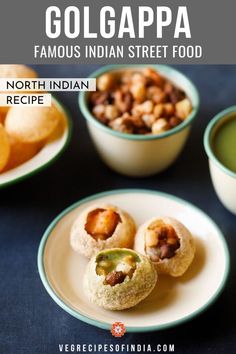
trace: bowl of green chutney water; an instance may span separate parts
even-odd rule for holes
[[[205,131],[204,138],[204,147],[209,159],[209,165],[212,181],[217,195],[224,206],[233,213],[236,214],[236,105],[224,110],[215,116],[209,123]]]

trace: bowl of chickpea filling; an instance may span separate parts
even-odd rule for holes
[[[87,121],[89,132],[100,157],[112,169],[122,174],[134,177],[141,177],[153,175],[166,169],[176,160],[183,148],[189,134],[192,123],[197,114],[199,107],[199,97],[197,89],[187,77],[172,67],[163,65],[155,65],[151,67],[143,65],[112,65],[101,68],[90,75],[97,79],[97,90],[93,92],[81,92],[79,96],[79,105],[82,113]]]

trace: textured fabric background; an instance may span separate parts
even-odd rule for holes
[[[58,343],[175,343],[175,353],[203,353],[227,354],[236,352],[236,328],[235,324],[236,312],[235,300],[236,296],[236,261],[234,255],[236,248],[236,216],[231,215],[220,203],[215,194],[209,177],[207,161],[202,142],[204,130],[209,120],[219,111],[236,103],[236,66],[180,66],[179,69],[186,74],[196,83],[201,95],[201,107],[199,115],[194,124],[192,132],[184,151],[179,159],[170,169],[159,175],[145,179],[132,179],[121,176],[108,169],[99,159],[88,135],[84,120],[79,111],[76,93],[59,93],[58,96],[71,112],[74,123],[73,136],[69,148],[59,160],[51,167],[30,179],[0,191],[0,354],[59,354]],[[231,272],[226,288],[215,304],[199,317],[184,325],[165,331],[142,334],[126,334],[122,339],[114,339],[109,332],[88,325],[72,317],[57,306],[45,291],[38,274],[36,261],[38,247],[42,234],[47,226],[60,211],[79,199],[94,193],[117,188],[149,188],[170,193],[194,203],[214,219],[224,233],[228,243],[231,255]],[[45,66],[36,66],[41,77],[85,77],[98,66]]]

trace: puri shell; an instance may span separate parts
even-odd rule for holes
[[[6,171],[14,168],[24,163],[34,157],[39,151],[42,147],[42,143],[23,143],[11,137],[9,137],[10,145],[10,155],[7,163],[4,168],[4,171]]]
[[[15,64],[4,64],[0,65],[0,78],[37,78],[38,76],[35,70],[32,69],[32,68],[25,65]],[[9,107],[5,106],[7,107],[2,106],[1,108],[0,106],[0,113],[4,115],[8,112],[9,108]]]
[[[8,134],[14,138],[24,143],[33,143],[42,141],[50,136],[56,128],[59,123],[61,119],[62,113],[54,104],[50,107],[39,107],[41,106],[29,107],[19,106],[11,107],[7,114],[5,121],[5,127]]]
[[[155,268],[148,258],[129,249],[128,251],[133,253],[139,257],[140,261],[136,263],[136,269],[131,279],[127,275],[123,282],[114,286],[108,284],[104,284],[105,277],[102,275],[97,275],[96,270],[96,259],[99,254],[93,257],[88,264],[84,275],[83,286],[84,292],[91,302],[99,306],[109,310],[121,310],[133,307],[146,298],[151,292],[156,285],[157,275]],[[112,250],[105,250],[106,253]]]
[[[153,262],[156,269],[159,274],[168,274],[174,277],[178,277],[184,274],[192,262],[194,258],[195,252],[195,244],[194,239],[190,232],[182,223],[175,219],[171,217],[156,217],[158,218],[153,218],[142,225],[139,228],[136,235],[134,245],[134,249],[144,255],[146,255],[145,244],[145,232],[152,223],[158,220],[162,220],[166,224],[171,225],[174,229],[180,241],[180,247],[175,251],[175,255],[171,258],[160,259],[158,262]]]
[[[131,216],[126,212],[119,208],[115,206],[107,204],[92,204],[87,208],[79,214],[72,227],[70,235],[70,242],[73,249],[78,252],[89,258],[98,252],[104,249],[119,247],[120,248],[131,248],[133,245],[136,228],[135,223]],[[110,237],[105,240],[96,240],[86,231],[85,227],[87,219],[88,214],[92,211],[99,208],[111,210],[119,214],[121,221],[117,225],[111,237]]]
[[[37,74],[35,70],[28,66],[19,64],[1,64],[0,67],[0,78],[37,78],[38,75]]]

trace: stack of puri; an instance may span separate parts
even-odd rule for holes
[[[36,155],[49,140],[58,135],[62,130],[62,123],[64,120],[63,114],[56,105],[54,102],[51,107],[39,106],[22,106],[0,107],[0,173],[7,171],[16,167],[27,161]],[[37,78],[37,73],[32,69],[23,65],[0,65],[0,78]]]

